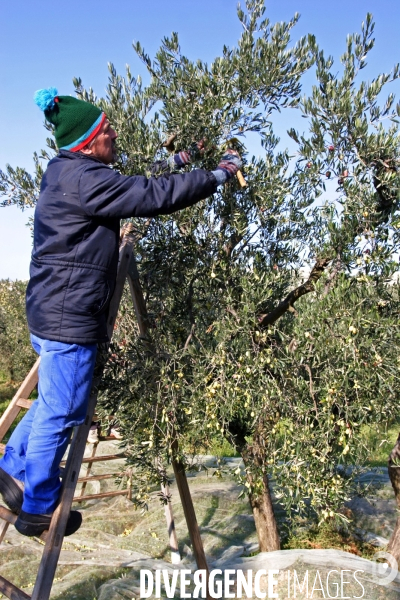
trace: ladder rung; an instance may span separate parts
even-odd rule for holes
[[[105,480],[113,478],[115,479],[119,474],[104,474],[102,475],[91,475],[86,477],[82,477],[78,478],[78,483],[84,482]]]
[[[17,518],[17,515],[12,512],[8,509],[3,506],[0,505],[0,518],[6,521],[11,524],[14,524]]]
[[[104,436],[100,435],[99,437],[98,435],[98,441],[94,443],[96,443],[104,441],[110,441],[118,442],[122,441],[114,436]],[[88,444],[92,444],[92,442],[88,442]],[[68,442],[71,443],[72,439]]]
[[[27,399],[23,398],[19,398],[16,403],[17,406],[28,409],[32,406],[33,402],[32,400]]]
[[[14,524],[17,519],[17,515],[12,512],[8,509],[1,505],[0,506],[0,519],[6,521],[11,524]],[[46,541],[47,535],[47,531],[45,531],[39,536],[38,536],[42,541]]]
[[[73,502],[81,502],[94,499],[98,499],[117,496],[122,495],[128,495],[129,491],[130,491],[128,487],[127,489],[119,491],[111,492],[106,492],[99,494],[86,495],[82,496],[74,497]]]
[[[31,596],[28,595],[17,587],[1,576],[0,577],[0,592],[8,598],[12,600],[30,600]]]
[[[82,464],[84,463],[99,462],[113,460],[121,459],[126,458],[126,454],[118,454],[114,455],[107,455],[101,456],[87,457],[82,460]],[[59,464],[64,467],[67,461],[63,461]]]

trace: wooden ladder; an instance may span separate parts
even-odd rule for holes
[[[123,458],[123,454],[103,456],[96,456],[97,443],[90,457],[84,458],[84,452],[97,401],[97,392],[102,376],[104,365],[104,354],[98,354],[85,423],[75,428],[62,476],[62,486],[59,503],[53,515],[49,529],[39,537],[45,542],[43,553],[33,591],[31,597],[0,575],[0,593],[12,600],[45,600],[49,599],[63,541],[66,524],[70,513],[72,503],[102,497],[113,496],[125,494],[130,499],[130,484],[132,475],[130,472],[126,490],[101,494],[83,495],[75,496],[75,489],[78,482],[82,482],[83,491],[88,481],[112,477],[112,475],[94,476],[90,475],[92,462]],[[120,248],[118,270],[115,289],[109,308],[107,324],[108,336],[111,341],[126,278],[128,282],[141,336],[148,338],[148,317],[133,251],[134,237],[129,226],[124,230]],[[172,460],[173,468],[198,568],[209,571],[184,467],[178,460]],[[22,409],[29,409],[33,402],[29,397],[38,383],[40,358],[38,359],[13,398],[0,420],[0,442],[1,442],[12,424]],[[166,513],[172,557],[178,553],[178,547],[171,506],[169,501],[166,507]],[[0,544],[3,539],[9,525],[15,523],[17,515],[0,505]],[[88,471],[84,477],[79,478],[81,465],[88,462]],[[5,444],[0,444],[0,452],[4,452]],[[167,487],[164,491],[169,495],[169,491]]]

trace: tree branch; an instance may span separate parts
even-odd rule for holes
[[[195,327],[195,326],[194,322],[191,327],[191,330],[187,339],[184,346],[183,350],[186,351],[188,347],[193,336],[194,331]]]
[[[324,297],[329,293],[332,287],[342,268],[342,265],[340,257],[340,252],[339,252],[335,262],[334,266],[330,275],[324,287],[323,296]]]
[[[318,259],[313,268],[307,281],[290,292],[287,297],[274,308],[270,313],[259,316],[259,327],[265,327],[277,321],[283,314],[291,309],[296,301],[302,296],[315,290],[315,284],[321,277],[325,269],[331,261],[330,257],[323,259]]]
[[[317,404],[315,398],[314,392],[312,374],[311,369],[308,364],[303,364],[303,366],[306,370],[309,376],[309,381],[310,397],[311,395],[313,401],[316,414],[318,417],[318,409]]]
[[[243,237],[236,232],[234,232],[230,237],[229,241],[227,243],[224,247],[224,252],[226,253],[227,257],[230,257],[235,247],[242,241]]]

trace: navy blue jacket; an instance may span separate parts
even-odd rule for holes
[[[91,344],[107,340],[106,324],[107,308],[114,289],[117,269],[120,219],[131,217],[151,217],[168,214],[192,205],[216,191],[217,183],[212,172],[197,170],[183,174],[168,174],[158,177],[124,176],[114,171],[97,159],[78,153],[60,151],[57,157],[51,160],[43,177],[34,219],[34,244],[30,269],[30,279],[27,290],[27,317],[30,331],[41,338],[71,343]]]

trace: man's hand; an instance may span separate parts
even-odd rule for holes
[[[232,149],[227,149],[222,157],[222,158],[216,169],[217,170],[212,171],[215,176],[217,180],[219,185],[224,183],[230,179],[238,172],[242,165],[241,159],[237,151]]]
[[[228,148],[224,153],[216,169],[212,172],[217,180],[218,185],[224,184],[238,173],[242,165],[242,161],[238,152],[234,149]],[[176,154],[172,155],[167,159],[166,163],[171,170],[182,168],[194,160],[198,160],[204,155],[206,139],[202,139],[198,142],[194,142],[188,150],[183,150]]]
[[[194,160],[200,159],[204,153],[205,147],[205,140],[203,139],[198,142],[193,143],[188,150],[181,151],[173,156],[174,164],[177,168],[181,168],[186,165],[190,163]]]

